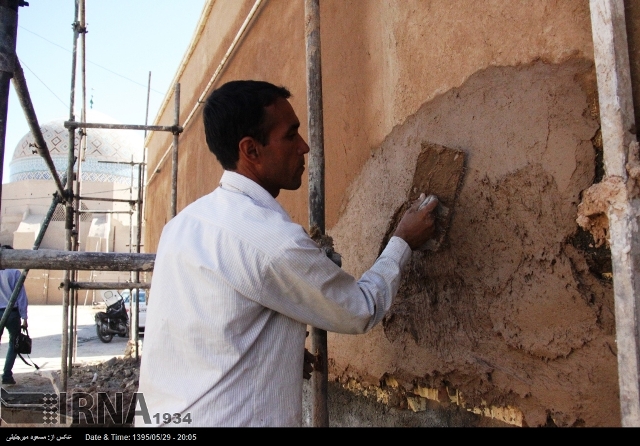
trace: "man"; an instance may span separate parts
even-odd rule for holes
[[[304,343],[307,325],[342,333],[365,333],[383,318],[399,286],[401,272],[413,249],[423,244],[432,235],[435,201],[419,212],[415,204],[402,220],[383,253],[358,282],[334,264],[310,238],[301,226],[293,222],[275,199],[281,189],[294,190],[300,188],[308,146],[298,132],[300,123],[288,100],[290,94],[286,89],[259,81],[236,81],[225,84],[209,96],[203,111],[207,143],[225,170],[217,190],[189,205],[165,226],[159,244],[150,295],[139,388],[147,407],[151,424],[162,424],[164,414],[175,414],[169,426],[297,426],[301,424]],[[138,416],[136,426],[145,425],[145,420]]]
[[[2,384],[16,384],[12,371],[17,354],[14,348],[15,340],[20,331],[21,325],[25,328],[28,328],[27,315],[28,301],[24,287],[22,286],[14,305],[10,310],[9,316],[6,323],[6,327],[9,334],[9,339],[7,353],[4,366],[2,378]],[[10,269],[4,269],[0,271],[0,315],[4,314],[16,284],[21,275],[20,270]],[[0,248],[7,249],[14,249],[9,245],[2,245]],[[4,332],[4,327],[0,332],[0,338]]]

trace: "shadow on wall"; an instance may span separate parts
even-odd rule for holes
[[[599,128],[595,76],[592,62],[574,59],[555,66],[541,62],[519,67],[491,67],[470,77],[463,85],[432,100],[395,129],[371,157],[351,187],[338,222],[330,232],[349,272],[359,275],[372,263],[396,210],[411,196],[422,166],[415,164],[423,144],[430,143],[463,150],[467,156],[466,171],[444,245],[435,253],[414,253],[396,301],[383,323],[363,340],[340,336],[332,338],[333,373],[340,378],[345,375],[382,378],[380,371],[393,375],[409,389],[416,385],[457,388],[466,406],[514,406],[523,412],[525,425],[620,425],[612,289],[607,258],[594,262],[588,234],[579,233],[575,214],[582,192],[594,182]]]

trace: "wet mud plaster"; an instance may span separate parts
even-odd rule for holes
[[[492,67],[472,75],[462,85],[424,104],[419,111],[395,128],[367,162],[346,197],[338,223],[330,231],[347,271],[359,276],[374,262],[392,217],[411,193],[417,160],[425,142],[463,150],[467,156],[465,176],[454,206],[446,246],[435,253],[414,253],[394,304],[382,324],[363,337],[330,335],[331,371],[337,379],[351,377],[376,384],[385,376],[392,376],[407,390],[416,386],[458,390],[461,402],[469,407],[510,406],[520,411],[525,425],[619,425],[619,409],[612,285],[590,270],[584,250],[572,242],[578,229],[576,219],[581,193],[594,183],[596,155],[592,141],[600,125],[594,117],[595,79],[591,62],[575,59],[554,65],[541,62],[519,67]]]
[[[438,197],[439,205],[434,211],[436,218],[436,229],[431,240],[418,249],[422,251],[438,251],[441,247],[445,240],[447,231],[452,217],[452,210],[464,173],[465,151],[444,147],[437,144],[423,143],[422,148],[417,160],[411,188],[410,188],[407,201],[400,206],[394,214],[379,250],[380,254],[395,231],[401,218],[407,210],[423,192],[427,196],[434,195]]]

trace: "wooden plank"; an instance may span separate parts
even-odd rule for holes
[[[140,282],[136,283],[128,282],[70,282],[69,287],[73,289],[94,290],[114,290],[131,289],[149,289],[151,285],[150,283]]]
[[[155,263],[155,254],[82,252],[57,250],[22,250],[0,249],[0,268],[66,270],[120,271],[152,271]]]

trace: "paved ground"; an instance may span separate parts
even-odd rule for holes
[[[59,393],[64,387],[57,372],[61,367],[62,306],[29,306],[29,333],[33,340],[31,360],[41,367],[38,371],[22,362],[18,356],[13,369],[16,385],[2,385],[2,396],[3,406],[0,415],[0,427],[11,426],[37,426],[42,424],[42,411],[25,409],[21,405],[39,402],[43,394]],[[72,375],[68,379],[68,392],[85,391],[98,378],[99,384],[104,386],[104,379],[115,379],[119,389],[121,377],[116,377],[111,369],[119,364],[122,369],[122,361],[110,360],[124,355],[128,339],[115,336],[110,343],[102,343],[97,336],[94,318],[95,310],[90,306],[78,307],[77,348]],[[0,364],[4,365],[9,335],[5,330],[0,343]],[[126,367],[137,367],[135,361],[126,363]],[[97,369],[96,363],[105,363]],[[131,391],[135,391],[137,384],[137,378],[135,384]],[[138,377],[130,371],[129,376]]]
[[[29,306],[29,333],[33,340],[31,359],[44,371],[61,370],[61,360],[62,306],[49,305],[47,306]],[[94,316],[95,310],[90,306],[78,306],[78,324],[77,351],[75,363],[84,364],[107,360],[115,356],[120,356],[124,354],[128,339],[115,336],[111,342],[106,344],[101,342],[96,335]],[[19,385],[27,379],[29,375],[33,375],[35,368],[25,365],[18,356],[13,369],[14,376]],[[8,334],[5,329],[0,346],[0,361],[3,365],[7,350]]]

